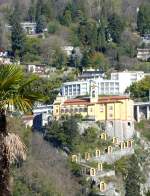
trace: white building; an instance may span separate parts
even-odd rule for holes
[[[72,52],[74,48],[73,46],[63,46],[61,49],[66,53],[68,57],[71,56]]]
[[[36,32],[36,23],[30,22],[22,22],[21,25],[25,33],[26,32],[28,34],[35,34]]]
[[[146,44],[146,45],[149,44],[150,44],[150,34],[144,34],[142,38],[141,36],[142,40],[142,42]]]
[[[138,48],[137,51],[137,59],[144,61],[146,61],[150,59],[150,48],[146,48],[142,49],[143,48]]]
[[[28,35],[36,34],[36,23],[32,22],[23,22],[21,23],[20,23],[22,27],[22,29],[23,29],[25,33],[30,34]],[[12,26],[7,24],[6,23],[5,28],[8,30],[6,31],[11,31]]]
[[[134,82],[138,81],[144,78],[145,74],[141,71],[137,72],[136,71],[132,72],[125,71],[123,72],[119,72],[111,73],[111,79],[109,80],[101,78],[83,80],[79,81],[75,81],[64,83],[61,89],[61,91],[62,95],[67,97],[70,98],[76,97],[79,96],[85,96],[90,94],[90,88],[93,82],[95,83],[95,84],[98,88],[98,94],[101,95],[122,95],[124,94],[126,89]]]
[[[105,75],[104,72],[98,69],[94,69],[90,68],[91,69],[83,69],[82,74],[78,76],[78,80],[84,80],[91,79],[104,78]]]
[[[37,105],[35,108],[34,106],[33,113],[35,115],[43,113],[48,114],[52,114],[53,112],[53,105]]]

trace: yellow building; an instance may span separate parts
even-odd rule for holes
[[[133,121],[133,101],[127,96],[108,96],[97,98],[94,95],[89,98],[85,98],[65,99],[64,97],[58,96],[54,102],[53,114],[56,119],[58,119],[62,116],[66,115],[70,115],[81,114],[84,118],[91,119],[97,121],[108,121],[112,120],[112,121],[116,120],[127,121]]]

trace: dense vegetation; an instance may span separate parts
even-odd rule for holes
[[[131,65],[138,64],[136,58],[136,49],[140,44],[140,38],[137,31],[141,34],[148,33],[150,32],[149,19],[149,10],[150,5],[147,0],[142,1],[138,0],[130,2],[127,0],[108,1],[104,0],[88,0],[86,4],[83,0],[79,1],[65,0],[61,1],[45,0],[40,1],[36,0],[26,1],[20,2],[16,0],[12,2],[10,1],[6,4],[1,4],[1,11],[2,15],[1,18],[5,23],[13,25],[11,34],[3,29],[4,25],[1,20],[0,31],[1,35],[0,46],[13,51],[14,58],[16,59],[20,58],[21,61],[26,63],[33,62],[38,62],[59,68],[66,66],[73,66],[78,67],[83,66],[87,67],[92,66],[106,71],[110,67],[107,65],[112,65],[114,69],[123,69],[125,68],[132,69]],[[37,22],[36,32],[39,33],[35,36],[26,36],[23,32],[20,23],[24,21]],[[80,47],[80,50],[75,50],[70,57],[66,56],[62,48],[69,45],[76,47]],[[44,32],[46,28],[48,32]],[[140,68],[144,70],[144,66]]]

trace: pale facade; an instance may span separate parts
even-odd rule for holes
[[[137,59],[144,61],[147,61],[150,57],[150,48],[146,48],[142,49],[143,48],[138,48],[137,51]]]
[[[96,78],[91,79],[91,76],[94,77],[94,75],[93,74],[87,78],[84,80],[80,80],[64,83],[61,89],[62,96],[65,96],[69,98],[74,98],[78,96],[86,96],[90,94],[90,88],[92,83],[94,82],[98,88],[98,95],[124,95],[126,89],[134,82],[136,82],[144,78],[145,76],[144,72],[140,71],[135,71],[131,72],[125,71],[123,72],[117,72],[111,73],[111,78],[110,80],[106,79],[103,79],[102,77]]]
[[[102,97],[97,100],[92,100],[92,98],[74,99],[68,99],[68,100],[63,97],[57,97],[57,98],[54,103],[53,108],[53,114],[56,119],[58,119],[62,116],[66,115],[70,115],[81,114],[83,117],[97,121],[117,120],[128,121],[133,121],[133,102],[129,97],[123,96],[113,96],[109,97]]]

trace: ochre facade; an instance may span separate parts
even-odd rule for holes
[[[83,98],[77,99],[79,98],[73,99],[65,99],[65,97],[58,96],[55,101],[54,103],[53,114],[56,119],[58,119],[62,116],[67,115],[72,115],[79,114],[88,119],[92,119],[96,121],[121,120],[124,121],[133,121],[133,102],[129,97],[125,96],[110,96],[98,98]]]

